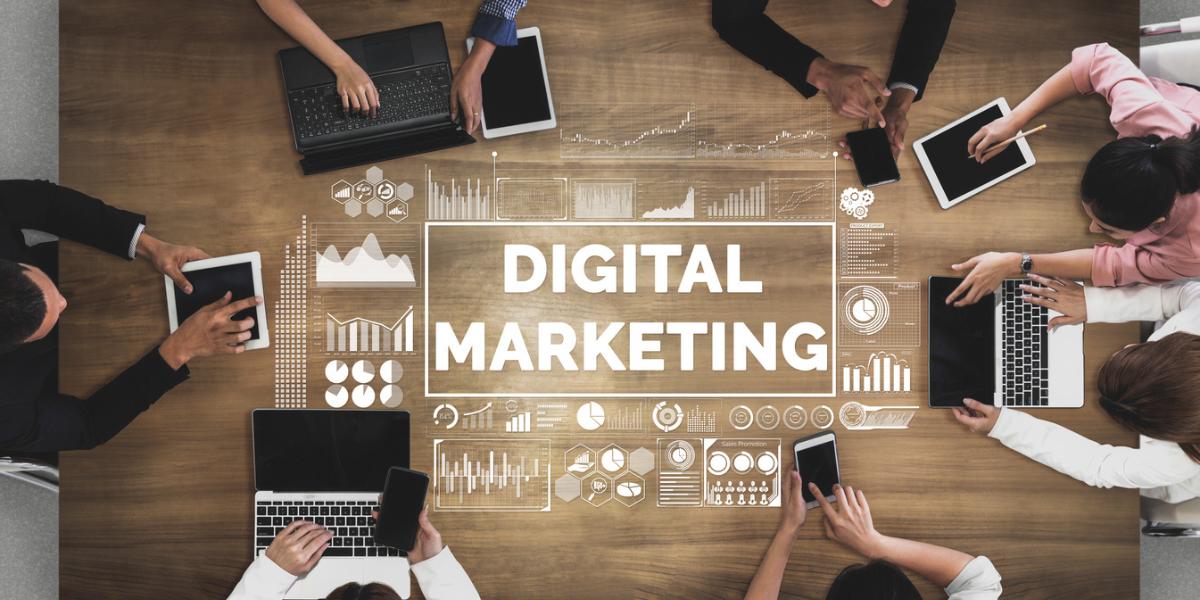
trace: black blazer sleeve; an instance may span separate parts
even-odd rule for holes
[[[85,400],[62,394],[43,395],[35,400],[0,406],[0,449],[24,452],[46,452],[92,448],[111,439],[168,391],[187,378],[189,374],[186,364],[178,370],[171,369],[156,348]]]
[[[899,82],[911,84],[918,90],[915,100],[920,100],[927,86],[929,78],[937,62],[948,34],[956,6],[955,0],[909,0],[907,10],[906,18],[901,31],[887,85]]]
[[[2,180],[0,184],[0,221],[20,229],[34,229],[53,234],[59,237],[88,245],[117,256],[129,259],[129,246],[139,224],[145,224],[145,217],[110,206],[99,200],[77,191],[42,180]]]
[[[806,81],[811,61],[822,56],[819,52],[803,43],[783,29],[764,13],[769,0],[712,0],[712,24],[721,39],[743,54],[784,79],[807,98],[819,93],[817,89]]]

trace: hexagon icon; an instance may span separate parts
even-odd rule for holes
[[[355,202],[347,202],[344,207],[345,214],[351,217],[356,217],[362,213],[362,204]]]
[[[567,473],[579,478],[583,478],[595,470],[596,466],[596,452],[583,444],[579,444],[567,450],[564,454],[564,468]]]
[[[375,198],[375,186],[364,180],[362,180],[355,184],[354,187],[352,196],[354,200],[364,204]]]
[[[390,202],[396,198],[397,192],[397,185],[387,179],[375,184],[375,197],[386,203]]]
[[[412,199],[414,194],[414,189],[412,185],[406,182],[404,182],[398,186],[397,191],[398,197],[402,200],[408,201]]]
[[[405,220],[409,214],[409,207],[408,203],[402,200],[397,200],[387,205],[387,215],[390,220],[397,223]]]
[[[630,453],[628,461],[629,470],[639,475],[643,475],[655,469],[655,456],[654,452],[642,447]]]
[[[581,484],[580,480],[569,474],[565,474],[556,480],[555,485],[555,495],[562,500],[566,502],[571,502],[580,496],[581,490]]]
[[[366,205],[366,210],[369,215],[373,217],[378,217],[383,214],[385,206],[383,201],[376,198],[369,201]]]
[[[612,481],[606,475],[596,473],[583,480],[581,493],[585,501],[597,507],[605,504],[612,499]]]
[[[643,500],[646,496],[645,482],[643,478],[633,473],[627,472],[614,480],[613,485],[613,494],[617,501],[627,506],[632,506]]]
[[[366,181],[371,184],[378,184],[384,180],[382,169],[376,166],[372,166],[366,170]]]
[[[340,204],[343,204],[352,198],[353,192],[353,185],[344,180],[338,180],[337,182],[331,185],[331,198]]]
[[[608,445],[600,453],[598,460],[601,469],[608,474],[613,475],[620,473],[626,470],[628,461],[628,453],[623,449],[615,445]]]

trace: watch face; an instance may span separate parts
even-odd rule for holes
[[[1025,255],[1022,259],[1021,264],[1021,268],[1023,272],[1028,273],[1032,270],[1032,259],[1029,255]]]

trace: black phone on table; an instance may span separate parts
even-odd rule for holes
[[[836,445],[835,433],[827,431],[796,440],[793,444],[795,466],[799,473],[802,481],[802,494],[808,508],[816,508],[820,504],[807,487],[809,483],[815,483],[828,502],[833,502],[837,499],[833,492],[833,485],[840,483],[840,473]]]
[[[419,527],[418,518],[424,506],[430,477],[424,473],[400,467],[391,467],[388,471],[375,530],[375,540],[378,544],[390,546],[406,551],[413,549]]]
[[[900,176],[894,156],[892,155],[890,143],[883,128],[871,128],[847,133],[846,140],[861,182],[866,188],[899,181]]]

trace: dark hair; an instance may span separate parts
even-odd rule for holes
[[[364,585],[352,582],[342,585],[331,592],[324,600],[401,600],[400,596],[393,588],[381,583],[371,583]]]
[[[20,345],[38,329],[45,317],[47,309],[44,294],[27,274],[28,267],[19,263],[0,258],[0,352],[5,352]]]
[[[874,560],[866,564],[857,564],[846,567],[834,580],[827,593],[826,600],[921,600],[921,595],[913,583],[901,569],[888,561]]]
[[[1178,195],[1191,193],[1200,189],[1200,135],[1194,127],[1186,136],[1163,139],[1156,135],[1118,139],[1103,146],[1087,164],[1081,184],[1081,192],[1096,218],[1108,225],[1128,231],[1138,231],[1169,214]]]
[[[1127,347],[1113,354],[1100,369],[1097,378],[1101,406],[1111,418],[1128,429],[1153,438],[1177,443],[1192,460],[1200,463],[1200,336],[1177,331],[1157,341]]]

